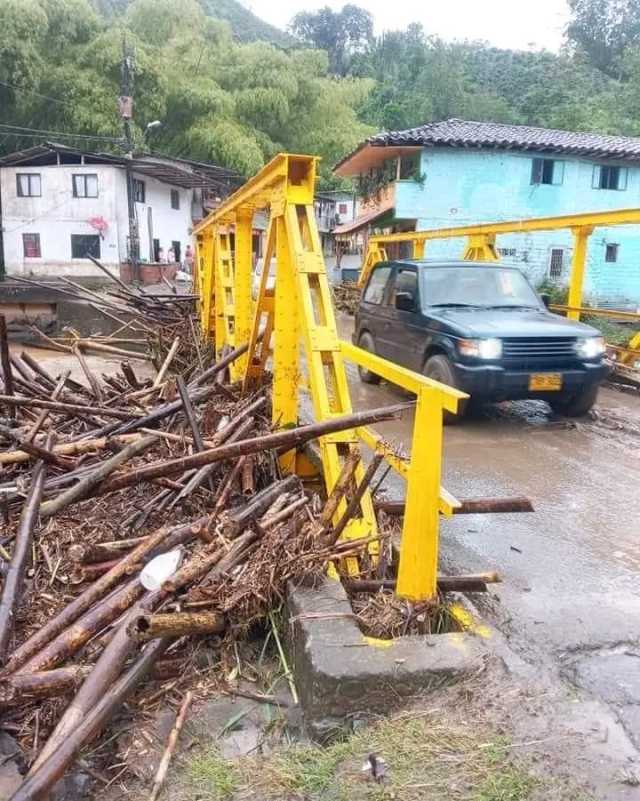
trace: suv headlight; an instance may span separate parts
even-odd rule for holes
[[[605,341],[603,337],[591,337],[578,339],[575,344],[576,351],[579,357],[586,359],[593,359],[602,355],[605,351]]]
[[[493,360],[501,358],[502,354],[502,340],[495,338],[488,339],[463,339],[459,341],[458,346],[459,351],[463,356],[488,360]]]

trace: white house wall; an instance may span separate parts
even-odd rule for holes
[[[133,177],[145,182],[145,203],[135,203],[140,243],[140,257],[142,261],[153,261],[153,255],[150,251],[150,241],[148,223],[148,209],[152,208],[153,237],[159,240],[166,256],[173,241],[179,241],[181,246],[181,254],[184,258],[185,247],[191,242],[192,218],[192,202],[193,190],[180,188],[134,173]],[[128,235],[128,214],[125,189],[120,214],[124,215],[118,224],[121,231],[121,251],[126,254],[126,243]],[[171,209],[171,189],[177,189],[180,198],[179,209]]]
[[[114,268],[127,259],[129,228],[125,170],[117,165],[68,165],[4,167],[0,169],[0,184],[5,264],[7,274],[82,277],[102,277],[101,271],[87,259],[71,259],[71,236],[75,234],[98,234],[97,230],[88,223],[90,218],[101,217],[108,223],[100,242],[101,262]],[[134,176],[145,182],[145,203],[135,203],[138,220],[142,261],[150,260],[147,209],[152,208],[154,234],[167,254],[172,241],[180,241],[182,254],[191,239],[191,211],[192,191],[168,185],[141,175]],[[72,176],[77,174],[94,174],[98,176],[98,198],[73,198]],[[19,173],[39,174],[41,178],[41,197],[17,197],[17,177]],[[40,235],[40,258],[25,258],[22,233],[36,233]],[[171,188],[177,189],[180,197],[180,210],[171,209]]]

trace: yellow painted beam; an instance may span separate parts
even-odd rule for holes
[[[446,228],[373,236],[369,240],[370,245],[383,246],[387,243],[413,241],[424,241],[491,234],[520,233],[568,229],[578,227],[590,227],[640,224],[640,208],[618,210],[516,220]]]
[[[388,381],[417,395],[423,388],[428,387],[438,390],[441,394],[441,401],[444,408],[451,413],[457,413],[458,401],[468,398],[467,394],[389,361],[343,340],[339,344],[344,358],[367,369]]]

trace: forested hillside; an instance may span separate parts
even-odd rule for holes
[[[406,127],[453,116],[616,133],[640,134],[640,0],[569,0],[573,16],[564,53],[506,51],[478,43],[448,43],[426,34],[420,24],[374,37],[372,16],[355,5],[296,14],[286,34],[263,22],[235,0],[1,0],[0,5],[0,152],[8,152],[48,138],[101,150],[119,150],[122,131],[116,108],[121,82],[123,43],[132,60],[135,104],[134,129],[137,147],[214,162],[251,174],[280,149],[322,155],[322,178],[329,183],[331,165],[371,132],[384,128]],[[145,126],[154,119],[163,123],[144,139]]]

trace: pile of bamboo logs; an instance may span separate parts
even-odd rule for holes
[[[10,352],[0,330],[1,380],[0,417],[0,727],[13,733],[25,752],[29,774],[11,799],[18,801],[43,797],[66,772],[87,743],[104,732],[111,717],[142,683],[152,682],[195,641],[213,642],[229,631],[238,632],[280,606],[288,580],[300,581],[369,548],[370,540],[340,542],[339,537],[374,471],[369,469],[359,487],[355,485],[356,455],[346,460],[341,479],[326,500],[308,491],[296,476],[282,475],[278,455],[323,435],[395,418],[407,404],[353,414],[287,430],[272,428],[268,386],[248,396],[226,381],[227,367],[245,351],[241,347],[213,363],[210,351],[199,347],[193,364],[175,360],[178,347],[169,347],[154,377],[146,377],[126,359],[114,375],[97,375],[88,365],[79,336],[67,355],[80,369],[79,381],[66,370],[55,376],[28,353]],[[156,557],[177,551],[179,565],[155,587],[145,589],[140,574]],[[132,298],[122,289],[118,300],[138,306],[155,325],[164,325],[176,304],[162,312],[159,300]],[[345,493],[351,500],[339,522],[334,521]]]

